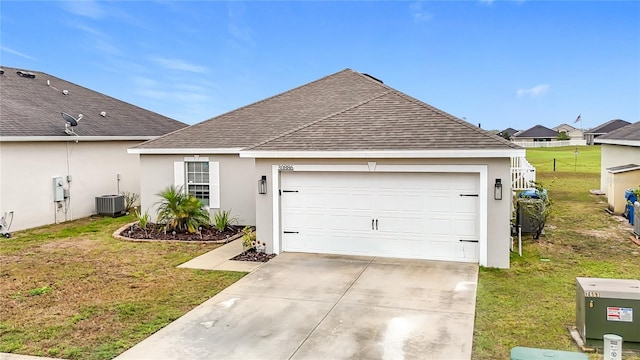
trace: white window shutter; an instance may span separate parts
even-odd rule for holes
[[[177,188],[184,187],[185,183],[185,167],[184,162],[179,161],[175,161],[177,162],[174,162],[174,186]],[[183,190],[186,191],[186,189]]]
[[[220,185],[219,162],[209,162],[209,180],[210,202],[209,207],[219,209],[220,207]]]

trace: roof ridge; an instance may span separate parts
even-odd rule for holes
[[[499,136],[492,134],[488,131],[474,125],[464,120],[458,118],[442,110],[422,101],[395,89],[392,89],[395,93],[404,98],[437,113],[450,119],[456,122],[461,125],[466,127],[483,136],[503,142],[506,145],[517,147],[519,147],[514,143]]]
[[[336,112],[333,113],[326,116],[285,132],[272,137],[256,144],[254,144],[243,149],[243,150],[247,150],[264,145],[268,143],[289,135],[306,128],[345,112],[363,105],[383,96],[387,95],[395,90],[389,89],[382,93],[376,95],[369,99],[365,100]],[[376,80],[371,79],[372,82]]]

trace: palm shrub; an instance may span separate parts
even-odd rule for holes
[[[162,197],[158,207],[158,222],[164,225],[165,231],[186,231],[190,233],[195,233],[200,225],[208,224],[209,220],[209,213],[203,206],[202,201],[191,195],[184,192],[182,187],[176,187],[172,185],[156,195]]]

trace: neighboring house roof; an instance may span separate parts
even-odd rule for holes
[[[62,111],[77,118],[80,113],[84,116],[73,130],[81,137],[115,137],[121,139],[135,138],[147,140],[188,126],[183,123],[86,88],[42,72],[22,70],[9,67],[2,67],[3,72],[0,76],[0,139],[20,138],[29,139],[44,137],[69,137],[65,133],[65,122],[61,115]]]
[[[622,127],[631,124],[624,120],[619,119],[615,119],[606,122],[600,125],[589,130],[585,131],[585,134],[592,134],[596,135],[601,134],[606,134]]]
[[[499,136],[503,134],[505,134],[509,137],[513,136],[514,134],[518,133],[518,130],[514,129],[510,127],[506,129],[499,132],[498,134]]]
[[[593,140],[597,143],[610,144],[626,145],[631,146],[640,146],[640,121],[632,124],[624,126],[608,133],[600,136]]]
[[[625,164],[627,165],[623,165],[611,167],[607,168],[606,170],[611,173],[620,173],[632,171],[640,170],[640,165],[634,164]]]
[[[563,130],[568,132],[571,131],[576,130],[576,128],[572,126],[565,123],[564,123],[552,128],[552,130],[558,131]]]
[[[557,137],[558,133],[557,131],[548,128],[541,125],[535,125],[535,126],[523,131],[517,133],[512,137],[519,138],[553,138]]]
[[[168,135],[137,146],[134,151],[146,149],[247,149],[254,151],[326,151],[381,150],[480,149],[521,149],[517,145],[479,128],[387,86],[376,78],[348,69],[336,73],[291,90],[219,116]]]

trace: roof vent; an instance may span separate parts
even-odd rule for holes
[[[0,75],[3,74],[4,74],[4,70],[2,69],[0,69]]]
[[[103,117],[106,117],[106,113],[107,112],[103,111],[101,113],[100,111],[100,115]]]
[[[61,92],[65,95],[68,95],[69,91],[65,89]]]
[[[35,78],[36,76],[36,75],[30,72],[27,72],[25,71],[20,70],[16,72],[19,76],[27,78]]]
[[[382,84],[384,84],[383,81],[375,77],[365,73],[362,73],[363,75],[368,77]]]

